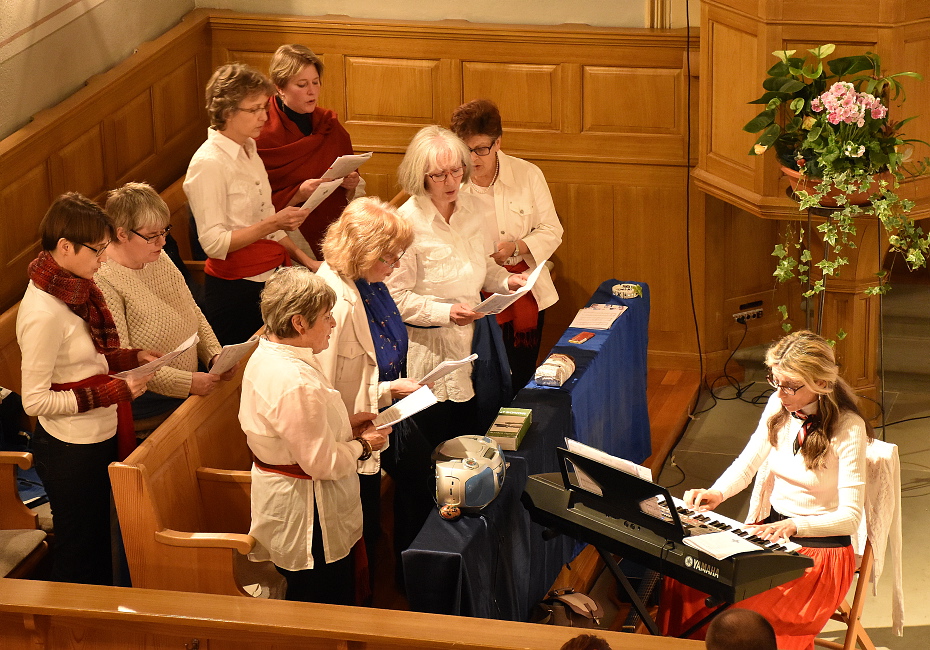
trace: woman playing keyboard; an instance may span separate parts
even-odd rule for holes
[[[823,338],[807,330],[789,334],[771,347],[766,354],[770,385],[775,389],[746,448],[710,489],[691,489],[684,494],[685,506],[700,511],[712,510],[748,486],[757,472],[760,485],[749,506],[748,528],[759,537],[773,541],[789,539],[801,545],[800,552],[814,559],[814,566],[799,578],[734,605],[760,612],[773,624],[781,650],[813,649],[813,641],[847,593],[854,575],[855,561],[850,538],[858,529],[864,503],[866,446],[874,431],[860,414],[853,391],[840,376],[832,347]],[[704,594],[668,579],[659,612],[664,634],[678,636],[710,611],[704,604]],[[706,627],[692,637],[703,638]]]

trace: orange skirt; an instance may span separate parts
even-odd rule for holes
[[[733,606],[753,610],[763,615],[772,625],[776,633],[778,649],[783,650],[814,650],[814,640],[846,595],[852,583],[855,571],[855,560],[851,545],[839,548],[801,548],[799,552],[813,558],[815,563],[799,578],[734,604]],[[707,595],[666,577],[660,604],[658,623],[663,635],[679,636],[712,611],[703,604]],[[691,639],[705,639],[706,625],[691,635]]]

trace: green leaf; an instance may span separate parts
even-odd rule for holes
[[[752,133],[756,133],[766,128],[774,122],[775,114],[775,110],[764,110],[746,124],[742,130]]]
[[[771,54],[781,60],[782,64],[786,63],[788,59],[796,53],[796,50],[783,50],[779,51],[776,51]]]
[[[798,80],[787,78],[781,86],[777,90],[783,93],[794,93],[805,88],[806,84]]]
[[[766,72],[769,77],[786,77],[789,73],[789,67],[787,61],[787,57],[781,61],[775,64]],[[778,57],[778,52],[774,54]]]
[[[790,109],[797,115],[805,106],[805,100],[802,98],[794,98],[789,105]]]
[[[842,328],[837,332],[837,339],[839,340],[843,340],[846,338],[847,334]]]
[[[819,59],[823,59],[832,54],[835,49],[835,44],[825,44],[813,49],[807,50],[812,54]]]
[[[768,147],[772,145],[777,139],[781,133],[781,127],[777,124],[771,124],[765,131],[763,135],[759,137],[757,144]]]

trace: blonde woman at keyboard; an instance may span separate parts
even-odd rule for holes
[[[855,563],[850,536],[857,531],[863,509],[865,489],[866,446],[874,432],[860,414],[854,392],[840,376],[831,345],[821,337],[806,330],[786,335],[767,351],[768,381],[774,389],[758,425],[742,453],[709,489],[690,489],[683,495],[686,507],[707,512],[748,486],[758,471],[760,484],[751,502],[747,528],[757,536],[772,541],[789,539],[801,545],[799,552],[814,559],[814,566],[799,578],[734,605],[762,613],[773,624],[781,650],[813,650],[813,641],[847,593],[854,575]],[[660,608],[660,623],[664,634],[678,636],[711,611],[703,604],[706,595],[667,578]],[[691,636],[703,639],[706,627]]]

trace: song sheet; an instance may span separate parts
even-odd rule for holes
[[[155,372],[163,366],[169,363],[185,351],[197,343],[200,340],[196,332],[187,339],[172,351],[167,353],[155,360],[133,369],[110,375],[112,377],[124,380],[136,376],[143,376]]]
[[[210,370],[210,374],[220,375],[230,369],[259,343],[257,334],[241,344],[233,344],[224,346]]]
[[[567,449],[584,457],[592,459],[619,470],[652,482],[652,473],[650,469],[627,460],[609,454],[603,451],[566,437],[565,440]],[[579,468],[575,467],[575,472],[579,486],[590,492],[603,496],[603,492],[599,485]]]
[[[419,385],[425,385],[431,383],[455,370],[455,369],[473,361],[477,359],[478,355],[474,353],[460,360],[448,360],[441,363],[419,380]]]
[[[324,179],[341,179],[355,171],[365,162],[371,158],[373,152],[369,152],[362,154],[358,154],[344,155],[337,158],[329,168],[321,177]]]
[[[334,191],[341,185],[343,178],[336,178],[338,179],[321,182],[308,199],[301,207],[305,209],[313,210]]]
[[[580,309],[569,326],[570,328],[608,330],[619,316],[627,310],[627,306],[615,305],[593,305],[590,307]]]
[[[426,386],[423,386],[383,411],[377,416],[373,422],[376,428],[380,429],[392,425],[421,411],[436,403],[437,399],[430,389]]]
[[[524,294],[532,289],[543,268],[548,260],[543,260],[533,271],[527,278],[526,284],[510,294],[500,294],[496,293],[491,296],[477,305],[473,310],[478,313],[487,314],[497,314],[501,312],[512,304]]]

